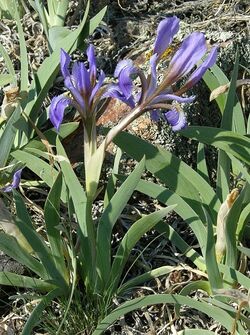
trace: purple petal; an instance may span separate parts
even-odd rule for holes
[[[178,131],[187,127],[187,123],[186,118],[183,112],[178,112],[178,111],[174,109],[164,113],[163,114],[165,118],[172,127],[173,132],[174,131]]]
[[[69,69],[69,66],[71,59],[69,55],[65,50],[61,49],[60,58],[60,60],[61,72],[64,78],[64,79],[69,76],[70,76],[70,73],[68,67]]]
[[[85,107],[85,103],[83,98],[80,92],[73,84],[70,77],[67,77],[64,82],[66,88],[68,88],[72,95],[73,95],[74,99],[80,106],[83,110]]]
[[[153,94],[157,86],[157,71],[156,73],[157,59],[158,55],[156,54],[154,54],[150,59],[151,72],[150,75],[150,80],[146,95],[148,97]]]
[[[87,53],[88,60],[89,64],[89,70],[90,78],[92,85],[95,82],[97,73],[96,59],[94,51],[94,47],[91,43],[88,48],[86,53]]]
[[[98,81],[94,87],[91,93],[91,95],[89,101],[89,102],[93,102],[92,101],[95,95],[98,91],[102,85],[105,79],[105,73],[101,70],[98,80]]]
[[[157,35],[156,40],[154,46],[153,54],[157,53],[159,59],[161,56],[168,47],[172,41],[175,34],[178,32],[179,28],[179,20],[175,15],[174,17],[170,17],[163,20],[159,23],[157,30]]]
[[[176,101],[180,103],[188,103],[193,102],[196,97],[194,96],[187,97],[183,97],[172,94],[161,94],[154,99],[153,98],[152,104],[159,103],[163,103],[167,101],[172,100]]]
[[[205,60],[192,74],[188,80],[185,84],[183,88],[186,90],[194,86],[203,76],[207,70],[207,69],[211,67],[215,64],[217,56],[217,47],[213,47],[210,53]]]
[[[150,112],[150,116],[152,120],[152,121],[157,122],[161,119],[160,118],[159,111],[155,109]]]
[[[183,76],[190,72],[194,66],[204,55],[207,49],[206,44],[205,35],[199,32],[194,32],[183,41],[181,46],[172,59],[169,66],[168,79],[171,83],[173,83]]]
[[[71,103],[72,102],[71,99],[67,98],[66,98],[63,94],[53,98],[50,106],[49,113],[49,117],[51,122],[58,132],[63,119],[64,113],[65,108],[69,106]]]
[[[90,75],[85,66],[83,62],[75,62],[72,69],[72,80],[75,85],[74,85],[81,94],[84,98],[85,97],[89,96],[92,89],[91,83],[90,80]]]
[[[111,84],[107,86],[106,91],[102,96],[104,98],[109,97],[118,99],[123,102],[130,106],[132,108],[136,107],[135,106],[135,103],[133,97],[134,96],[131,96],[128,98],[125,97],[119,86],[120,85],[115,84]]]
[[[21,177],[22,169],[17,170],[15,173],[14,172],[12,183],[9,185],[1,189],[4,192],[10,192],[14,189],[18,188],[21,180]]]
[[[114,76],[119,78],[118,79],[118,83],[122,92],[127,99],[132,95],[133,86],[133,82],[131,78],[131,75],[137,72],[137,68],[133,66],[133,64],[132,60],[128,59],[129,60],[123,60],[118,63],[115,70]]]
[[[122,60],[118,62],[114,72],[114,77],[117,78],[119,77],[120,73],[123,69],[127,67],[129,68],[133,68],[133,61],[130,59],[126,59]]]

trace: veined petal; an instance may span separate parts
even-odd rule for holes
[[[179,28],[179,22],[180,20],[175,16],[164,19],[160,22],[157,29],[157,34],[154,46],[153,54],[157,53],[159,59],[161,56],[168,47],[172,41],[175,34],[178,32]]]
[[[184,89],[186,90],[192,87],[200,80],[207,70],[207,69],[211,67],[215,64],[217,56],[217,47],[213,47],[209,54],[205,60],[192,74],[188,80],[185,84],[183,88]]]
[[[50,106],[49,113],[49,117],[51,122],[58,132],[63,119],[64,113],[65,108],[69,106],[71,104],[71,100],[70,98],[66,98],[63,94],[53,98]]]
[[[183,103],[188,103],[193,102],[196,97],[194,96],[187,97],[183,97],[172,94],[161,94],[155,98],[151,103],[152,104],[165,102],[171,100],[178,101],[176,102]]]
[[[128,98],[125,97],[119,86],[120,85],[115,84],[111,84],[106,88],[106,92],[102,95],[103,98],[108,97],[114,98],[118,99],[123,102],[130,106],[132,108],[136,107],[135,106],[135,103],[133,97],[134,96],[131,96]]]
[[[92,84],[95,82],[97,73],[96,59],[94,51],[94,47],[91,43],[88,48],[86,53],[87,53],[88,60],[89,64],[89,68],[90,80]]]
[[[4,192],[10,192],[14,189],[18,188],[19,184],[20,184],[21,178],[22,169],[20,169],[16,171],[13,176],[13,179],[11,184],[1,189]]]
[[[133,82],[131,78],[131,75],[137,72],[137,69],[133,64],[132,60],[128,59],[129,60],[123,60],[118,63],[115,70],[114,76],[119,78],[118,79],[118,84],[122,92],[126,98],[127,100],[132,94],[133,86]]]
[[[64,79],[69,76],[70,76],[69,67],[69,63],[70,65],[71,58],[67,52],[65,50],[61,49],[60,58],[60,60],[61,72],[64,78]]]
[[[178,111],[174,109],[167,112],[163,113],[164,117],[172,127],[173,132],[174,131],[178,131],[187,127],[187,123],[186,118],[183,112],[178,112]]]
[[[74,98],[81,108],[84,109],[85,107],[85,103],[83,98],[80,92],[73,84],[70,77],[67,77],[64,82],[66,89],[67,87],[72,94]]]
[[[95,95],[102,85],[105,79],[105,73],[101,70],[98,80],[98,81],[94,87],[91,93],[91,95],[89,101],[91,103]]]
[[[74,87],[80,92],[83,97],[85,97],[89,96],[92,89],[90,79],[90,75],[85,66],[83,62],[75,62],[72,69],[72,80],[74,84]]]
[[[169,65],[168,80],[173,83],[183,76],[190,72],[196,63],[203,57],[207,50],[206,45],[205,35],[199,32],[194,32],[185,39],[180,47],[173,57]]]
[[[158,55],[156,54],[154,54],[150,59],[151,72],[150,75],[150,80],[147,91],[146,96],[148,97],[153,94],[157,86],[157,74],[156,70]]]
[[[119,61],[116,66],[114,73],[114,77],[117,78],[119,77],[120,73],[123,69],[127,67],[129,68],[133,68],[133,61],[130,59],[126,59]]]

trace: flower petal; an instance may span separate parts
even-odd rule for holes
[[[211,67],[215,64],[217,56],[217,47],[213,47],[210,53],[205,60],[192,74],[188,80],[185,84],[183,88],[184,89],[186,90],[192,87],[200,80],[207,70],[207,69]]]
[[[90,80],[90,75],[85,66],[83,62],[75,62],[72,69],[72,80],[75,85],[74,85],[81,94],[84,98],[85,97],[89,96],[92,89],[91,83]]]
[[[85,107],[85,103],[83,98],[79,90],[74,86],[70,77],[67,77],[64,82],[66,89],[67,87],[73,96],[75,100],[83,110]]]
[[[89,101],[91,103],[95,95],[98,91],[102,85],[105,79],[105,73],[101,70],[98,80],[98,81],[94,87],[91,93],[91,95]]]
[[[49,113],[49,117],[51,122],[58,132],[63,119],[64,113],[65,108],[69,106],[71,103],[72,102],[70,98],[66,98],[63,94],[53,98],[50,106]]]
[[[158,110],[154,109],[150,112],[150,116],[152,120],[152,121],[157,122],[160,120],[160,115]]]
[[[128,98],[125,97],[119,86],[120,85],[115,84],[111,84],[107,86],[106,91],[102,96],[103,98],[108,97],[114,98],[118,99],[123,102],[130,106],[132,108],[136,107],[135,106],[135,103],[132,95]]]
[[[157,54],[153,54],[153,55],[150,59],[150,64],[151,68],[150,79],[147,90],[146,96],[148,97],[152,95],[155,90],[157,86],[157,74],[156,69],[158,56]]]
[[[193,102],[196,97],[194,96],[187,97],[183,97],[172,94],[159,94],[154,100],[153,98],[152,104],[159,103],[163,103],[170,100],[176,101],[180,103],[188,103]]]
[[[14,189],[18,188],[19,184],[20,184],[21,178],[22,169],[20,169],[16,171],[13,176],[13,179],[11,184],[1,189],[4,192],[10,192]]]
[[[89,68],[90,80],[92,84],[93,85],[96,79],[97,72],[96,59],[94,49],[94,47],[91,43],[88,48],[86,53],[87,53],[88,60],[89,64]]]
[[[118,63],[115,70],[114,76],[119,78],[118,79],[118,84],[123,94],[126,98],[127,100],[132,94],[133,86],[133,82],[131,78],[131,75],[137,72],[137,69],[133,64],[132,60],[128,59],[129,60],[123,60]]]
[[[178,111],[174,109],[167,112],[163,113],[164,117],[172,127],[173,132],[174,131],[178,131],[187,127],[187,123],[186,118],[183,112],[178,112]]]
[[[176,82],[177,80],[191,71],[194,66],[204,55],[207,49],[206,44],[205,35],[199,32],[195,32],[190,35],[183,41],[181,46],[175,54],[172,59],[169,65],[168,81],[172,83]]]
[[[64,79],[69,76],[70,76],[69,67],[69,63],[70,65],[71,58],[67,52],[65,50],[61,49],[60,58],[60,60],[61,72],[64,78]]]
[[[125,67],[132,68],[133,68],[133,61],[130,59],[125,59],[120,61],[119,61],[116,66],[114,73],[114,77],[117,78],[119,77],[120,73]]]
[[[153,54],[157,53],[159,59],[164,52],[168,47],[172,41],[175,34],[178,32],[179,28],[179,22],[180,20],[175,16],[164,19],[160,22],[157,29],[157,35],[154,46]]]

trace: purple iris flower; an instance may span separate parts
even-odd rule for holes
[[[89,66],[88,70],[85,66],[83,62],[75,62],[70,73],[69,67],[71,59],[68,53],[61,49],[60,63],[61,67],[61,72],[64,78],[64,86],[70,91],[71,95],[63,94],[53,98],[51,104],[49,112],[49,116],[52,123],[58,132],[62,122],[65,108],[71,105],[75,107],[81,115],[83,119],[92,118],[92,115],[95,111],[97,94],[102,85],[106,75],[101,71],[99,76],[97,79],[97,68],[93,45],[90,45],[87,50],[87,57]]]
[[[10,185],[6,186],[5,187],[1,189],[1,191],[6,192],[10,192],[14,189],[18,188],[21,180],[21,177],[22,169],[17,170],[15,173],[14,172],[12,183]]]
[[[179,31],[179,20],[176,16],[163,19],[158,26],[156,39],[153,50],[153,54],[150,59],[150,66],[151,70],[149,75],[145,76],[140,69],[135,67],[131,60],[124,60],[119,62],[116,69],[118,80],[118,84],[111,84],[107,89],[103,96],[117,98],[126,103],[132,108],[141,106],[141,110],[151,110],[153,120],[159,119],[159,115],[162,115],[164,119],[168,121],[174,131],[180,130],[186,127],[187,123],[184,113],[168,105],[174,100],[175,104],[182,103],[191,103],[195,98],[194,96],[188,97],[183,97],[182,94],[195,85],[202,77],[208,68],[214,65],[217,55],[217,47],[213,47],[203,62],[201,62],[207,51],[206,41],[203,33],[195,32],[185,38],[180,47],[174,55],[170,62],[165,75],[161,83],[158,83],[157,72],[157,65],[161,60],[172,41],[174,36]],[[133,88],[131,74],[138,75],[141,81],[141,91],[137,100],[133,95]],[[189,76],[186,82],[177,90],[173,90],[177,83],[185,76]],[[194,68],[198,62],[202,63],[194,70]]]

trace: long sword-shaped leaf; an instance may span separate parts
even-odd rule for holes
[[[213,306],[203,302],[196,301],[190,297],[186,297],[177,295],[163,294],[157,294],[155,295],[151,295],[144,297],[136,298],[122,304],[101,321],[92,335],[100,335],[111,325],[118,319],[122,316],[134,310],[136,310],[146,306],[157,304],[174,304],[186,305],[198,310],[206,314],[211,317],[216,321],[220,323],[230,332],[234,323],[234,318],[220,308]],[[238,322],[238,328],[237,335],[247,335],[242,326]]]
[[[0,285],[4,285],[16,287],[30,288],[44,292],[52,290],[55,286],[40,279],[38,279],[26,276],[16,274],[9,272],[0,272]]]
[[[9,235],[2,232],[0,232],[0,250],[2,251],[10,257],[14,259],[21,264],[25,266],[44,279],[48,279],[48,276],[45,269],[42,264],[19,245],[17,241],[13,236],[9,236]]]
[[[47,234],[50,246],[52,256],[54,260],[55,265],[58,270],[64,277],[66,282],[70,281],[69,280],[64,258],[64,254],[62,240],[63,237],[61,236],[60,231],[58,227],[60,223],[60,196],[62,188],[62,176],[60,172],[57,178],[49,193],[45,203],[44,211],[44,215],[46,227]]]
[[[201,176],[185,163],[169,152],[160,147],[156,147],[149,143],[139,138],[128,133],[122,132],[115,137],[114,142],[124,151],[138,161],[145,155],[146,159],[146,167],[150,172],[154,174],[173,191],[182,197],[190,205],[203,221],[205,221],[204,213],[201,204],[201,197],[213,221],[215,222],[220,203],[212,188]]]
[[[81,245],[81,254],[82,260],[84,267],[84,278],[86,285],[93,285],[93,270],[94,266],[93,264],[95,260],[94,257],[94,250],[95,237],[94,226],[92,220],[92,215],[85,192],[73,170],[67,158],[67,156],[64,149],[58,137],[56,142],[57,150],[57,154],[61,155],[61,156],[66,158],[66,160],[61,161],[60,164],[65,182],[66,186],[68,187],[69,193],[73,203],[75,212],[79,226],[78,235],[80,239]]]
[[[108,205],[105,209],[101,217],[98,225],[97,236],[97,267],[99,275],[99,281],[98,285],[103,285],[107,283],[110,274],[111,264],[111,238],[112,230],[117,220],[121,214],[131,196],[135,189],[141,177],[145,165],[145,161],[146,160],[142,159],[135,169],[121,186],[111,199]]]
[[[181,132],[183,135],[189,138],[195,139],[202,143],[209,144],[215,147],[223,150],[231,154],[245,163],[250,164],[250,140],[248,137],[238,134],[234,132],[212,127],[205,127],[191,126]]]
[[[17,106],[17,107],[13,113],[8,120],[3,131],[3,132],[0,137],[0,146],[1,150],[0,161],[0,168],[5,166],[6,163],[8,159],[13,145],[17,130],[14,126],[14,124],[19,118],[21,114],[21,110],[20,106]]]
[[[137,187],[138,191],[158,200],[162,203],[169,206],[174,204],[178,204],[174,209],[175,212],[182,217],[182,218],[191,228],[195,234],[198,241],[203,254],[205,254],[206,236],[206,230],[204,225],[198,216],[192,208],[177,194],[161,186],[154,183],[143,180],[140,180]],[[170,228],[163,224],[158,224],[156,228],[157,229],[159,228],[161,232],[165,231],[167,233]],[[199,258],[199,254],[197,252],[195,256]],[[187,245],[189,250],[191,247]],[[178,249],[178,244],[176,246]]]
[[[35,326],[41,322],[42,314],[45,308],[50,304],[53,299],[60,295],[60,291],[58,289],[54,289],[41,299],[41,300],[38,304],[34,309],[28,319],[23,329],[21,334],[24,335],[28,335],[32,334],[32,331]]]
[[[162,209],[158,211],[147,215],[143,217],[134,223],[132,225],[127,232],[120,243],[113,262],[110,274],[111,279],[108,282],[111,287],[112,294],[117,290],[120,279],[125,265],[133,248],[143,235],[150,230],[165,216],[172,210],[177,206],[173,205]]]
[[[56,267],[52,257],[49,249],[44,242],[37,232],[30,228],[26,223],[22,221],[17,218],[16,223],[19,229],[29,242],[34,251],[39,259],[40,259],[48,274],[52,282],[59,287],[67,294],[68,286],[61,273],[59,273]]]

